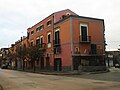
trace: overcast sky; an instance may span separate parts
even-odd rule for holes
[[[54,12],[61,10],[68,9],[70,9],[81,16],[86,16],[91,17],[104,19],[105,21],[105,31],[106,29],[105,35],[107,43],[107,50],[116,49],[120,47],[119,44],[120,46],[120,0],[0,0],[0,29],[1,33],[0,38],[0,48],[6,47],[10,47],[10,45],[19,39],[20,39],[20,37],[27,34],[27,29],[40,21],[46,17]]]

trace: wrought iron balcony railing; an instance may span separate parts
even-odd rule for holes
[[[47,44],[43,43],[39,45],[40,47],[40,51],[42,49],[46,49],[46,45]]]
[[[58,40],[53,40],[53,46],[60,46],[60,39],[56,39]]]
[[[91,36],[87,36],[87,37],[80,36],[80,43],[90,43],[91,41]]]

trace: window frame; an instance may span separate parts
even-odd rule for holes
[[[34,30],[31,30],[31,35],[35,34],[34,33]]]
[[[42,24],[36,28],[36,32],[38,32],[44,29],[44,24]]]
[[[53,20],[49,19],[46,24],[48,27],[51,26],[52,22],[52,21]]]
[[[44,29],[44,24],[41,24],[39,27],[39,29],[40,31]]]
[[[47,42],[48,44],[51,43],[51,32],[47,33]],[[48,35],[50,35],[50,40],[48,40]],[[50,42],[49,43],[49,41],[50,41]]]
[[[80,33],[81,39],[82,37],[82,28],[81,30],[82,27],[86,27],[87,29],[87,42],[89,40],[88,37],[88,23],[80,23]],[[82,39],[80,40],[82,41]]]
[[[37,37],[36,40],[36,46],[37,44],[37,40],[39,40],[39,44],[38,45],[40,44],[40,37]]]
[[[39,27],[37,27],[36,30],[36,32],[39,32]]]
[[[30,42],[30,46],[34,46],[34,40],[31,40]]]
[[[60,28],[56,28],[58,29],[55,29],[54,34],[54,38],[55,42],[61,42],[59,41],[60,39]],[[57,35],[58,38],[56,40],[55,36],[56,37],[55,33],[58,32],[59,32],[59,38]]]
[[[40,44],[42,44],[41,41],[42,37],[43,39],[43,44],[44,42],[44,36],[42,34],[40,37]]]

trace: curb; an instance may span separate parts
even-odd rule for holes
[[[56,75],[60,76],[64,76],[68,75],[66,76],[71,75],[83,75],[96,74],[105,73],[109,72],[107,69],[106,71],[102,71],[94,72],[82,72],[70,73],[49,73],[43,72],[39,72],[39,74],[50,75]]]
[[[109,70],[103,71],[89,72],[37,72],[29,71],[15,70],[16,71],[26,72],[31,73],[41,74],[48,75],[52,75],[63,76],[76,75],[83,75],[96,74],[104,73],[111,72]]]
[[[69,75],[82,75],[82,73],[45,73],[42,72],[38,74],[50,75],[56,75],[60,76]]]

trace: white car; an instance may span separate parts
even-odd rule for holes
[[[120,65],[119,64],[115,64],[115,68],[120,68]]]

